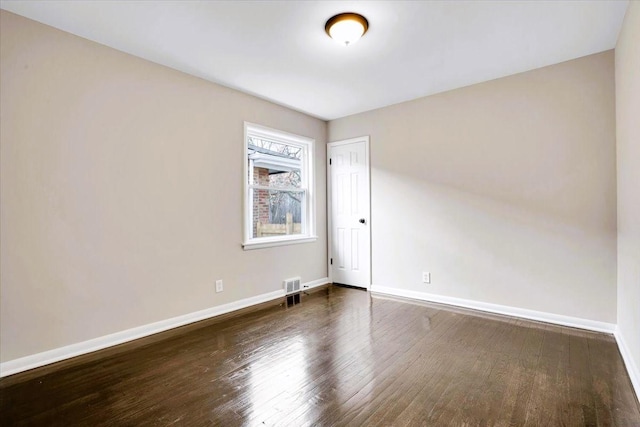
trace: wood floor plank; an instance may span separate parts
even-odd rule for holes
[[[490,351],[491,347],[486,345],[486,342],[491,342],[498,333],[498,322],[481,322],[477,319],[473,319],[472,323],[466,328],[469,332],[468,338],[458,351],[465,353],[464,357],[456,360],[455,367],[456,371],[439,400],[433,407],[426,421],[441,425],[454,425],[454,420],[457,416],[464,418],[468,408],[468,400],[474,400],[473,393],[479,393],[483,390],[482,385],[486,381],[491,365],[491,361],[487,356]]]
[[[408,355],[412,360],[408,360],[408,367],[403,363],[394,362],[392,377],[395,381],[390,383],[381,383],[380,387],[383,391],[374,394],[372,398],[367,402],[368,407],[362,408],[353,421],[353,424],[363,423],[363,419],[381,417],[386,410],[387,402],[398,402],[398,400],[390,400],[393,394],[400,395],[405,394],[407,386],[411,386],[419,375],[413,367],[420,358],[434,361],[431,365],[422,365],[422,367],[428,366],[434,370],[437,366],[437,362],[432,357],[435,353],[439,353],[439,348],[438,341],[446,331],[448,331],[447,338],[452,341],[457,340],[457,335],[454,331],[457,324],[464,319],[458,318],[454,315],[449,314],[441,323],[442,316],[435,316],[429,320],[428,324],[438,324],[439,332],[433,332],[428,328],[429,334],[420,335],[422,343],[419,347],[413,346],[421,354],[415,355]],[[429,377],[428,368],[423,373],[425,379]],[[425,384],[417,382],[416,386],[422,388]],[[422,413],[422,409],[418,409],[418,413]],[[398,420],[393,420],[394,425]],[[407,356],[403,359],[407,362]],[[403,407],[398,410],[403,411]],[[411,375],[410,379],[406,378]]]
[[[512,396],[508,405],[513,407],[513,411],[509,411],[510,417],[507,425],[516,426],[523,426],[526,420],[527,412],[534,386],[534,381],[543,342],[544,330],[537,324],[533,323],[528,325],[524,344],[517,359],[519,373],[518,378],[517,388],[515,392]],[[503,425],[503,421],[498,424]]]
[[[524,424],[525,426],[558,425],[557,413],[554,402],[558,397],[558,389],[563,387],[563,384],[557,384],[557,372],[560,361],[560,354],[558,350],[558,342],[561,338],[561,334],[557,331],[553,331],[548,329],[544,332],[543,342],[534,379],[534,386],[530,397]]]
[[[473,394],[469,392],[451,424],[464,425],[471,425],[478,420],[484,420],[488,425],[492,425],[502,414],[501,410],[511,370],[515,366],[511,361],[514,353],[518,354],[524,340],[524,335],[521,329],[514,327],[514,322],[501,321],[497,326],[497,332],[492,339],[493,344],[483,356],[483,362],[487,373],[482,382],[476,385]]]
[[[359,372],[351,376],[351,381],[347,382],[340,381],[337,385],[339,395],[324,412],[319,422],[322,423],[339,414],[340,419],[347,420],[360,412],[375,390],[376,382],[382,379],[387,379],[395,373],[404,370],[409,362],[405,357],[407,350],[414,344],[415,336],[402,333],[403,328],[398,328],[398,320],[394,323],[389,323],[389,332],[386,341],[391,345],[383,347],[372,346],[372,353],[373,365],[364,363]],[[415,312],[416,307],[407,307],[401,322],[410,327],[412,322],[406,323],[407,319],[411,319],[411,314]]]
[[[395,331],[391,328],[389,328],[389,332],[391,333],[395,333]],[[295,424],[293,421],[295,421],[295,418],[294,417],[292,420],[291,418],[292,424],[292,425],[296,425]],[[350,371],[355,371],[355,369],[350,368],[346,368]],[[346,354],[343,356],[347,356]],[[329,378],[326,380],[330,380]],[[438,314],[437,312],[436,315]],[[358,361],[357,363],[359,363]],[[352,361],[353,363],[353,360]]]
[[[405,375],[397,377],[394,383],[394,388],[386,395],[381,394],[376,397],[376,408],[363,423],[383,426],[393,424],[404,410],[414,399],[417,393],[425,387],[435,375],[448,367],[447,361],[440,356],[438,342],[444,334],[451,330],[460,319],[453,316],[447,316],[440,325],[438,333],[425,334],[426,340],[418,350],[420,354],[414,363],[405,371]],[[432,320],[437,321],[435,315]]]
[[[633,416],[629,416],[638,410],[638,402],[630,395],[619,391],[627,388],[628,379],[625,368],[618,354],[618,349],[613,345],[614,339],[607,340],[588,340],[589,354],[589,360],[612,360],[607,364],[599,364],[591,363],[592,380],[591,387],[595,404],[595,410],[598,423],[602,425],[634,425]]]
[[[304,426],[330,425],[343,426],[409,426],[438,425],[499,426],[546,425],[640,426],[640,409],[614,339],[608,335],[426,303],[415,303],[375,297],[363,291],[332,286],[304,297],[300,305],[272,304],[234,316],[229,315],[172,331],[0,380],[0,426],[170,426],[242,426],[249,425]]]
[[[580,393],[578,397],[578,401],[582,411],[582,416],[585,425],[596,425],[597,421],[595,405],[591,383],[592,383],[591,361],[589,355],[589,348],[588,343],[589,337],[581,337],[581,338],[569,341],[571,345],[570,352],[571,362],[576,376],[579,382],[579,387]]]

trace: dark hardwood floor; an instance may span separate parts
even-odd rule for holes
[[[274,305],[255,311],[203,322],[0,380],[0,425],[86,426],[203,425],[237,426],[241,425],[458,426],[640,426],[640,409],[613,338],[608,335],[437,306],[371,297],[367,292],[331,286],[307,296],[296,306]]]

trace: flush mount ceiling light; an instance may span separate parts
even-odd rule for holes
[[[347,46],[354,43],[364,35],[368,29],[368,21],[364,16],[354,13],[342,13],[332,17],[326,22],[325,29],[326,33],[333,39],[342,45]]]

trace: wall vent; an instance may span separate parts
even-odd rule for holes
[[[301,291],[301,278],[299,277],[295,277],[297,278],[293,278],[287,279],[283,281],[283,285],[285,292],[287,295],[299,292]]]

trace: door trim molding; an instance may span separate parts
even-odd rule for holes
[[[369,209],[368,216],[369,220],[367,224],[369,235],[369,280],[366,289],[370,291],[372,282],[372,232],[371,223],[372,219],[371,212],[371,168],[370,145],[370,138],[368,134],[360,137],[351,138],[327,143],[326,152],[327,200],[327,268],[329,281],[333,284],[332,263],[331,265],[332,253],[332,216],[331,212],[332,202],[332,191],[330,155],[331,149],[334,147],[361,142],[365,143],[365,154],[367,161],[367,174],[369,182]]]

